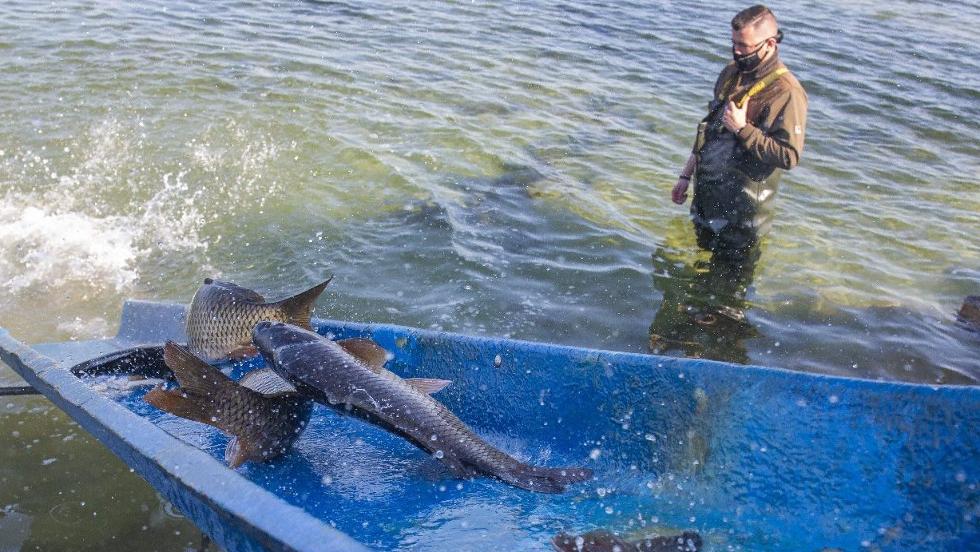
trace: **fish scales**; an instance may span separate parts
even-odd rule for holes
[[[314,302],[329,282],[328,280],[304,292],[278,302],[268,302],[257,292],[228,282],[206,279],[196,292],[189,307],[186,322],[186,331],[190,351],[210,362],[229,358],[236,358],[256,354],[251,342],[251,329],[259,322],[265,320],[291,323],[308,328]]]
[[[214,426],[234,436],[226,450],[225,457],[231,467],[236,467],[247,461],[259,461],[272,459],[284,453],[296,439],[307,424],[312,411],[312,402],[299,394],[283,380],[278,386],[274,380],[282,380],[267,369],[247,374],[240,382],[235,382],[185,349],[173,343],[167,343],[164,348],[165,362],[173,371],[180,385],[178,390],[168,390],[162,387],[155,388],[145,395],[144,400],[160,409],[182,417]]]

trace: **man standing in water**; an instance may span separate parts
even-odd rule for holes
[[[713,252],[710,261],[699,260],[693,269],[670,270],[677,265],[664,250],[653,255],[655,286],[663,290],[663,300],[650,329],[650,349],[657,354],[680,348],[687,355],[741,362],[749,361],[742,340],[757,335],[744,316],[745,293],[752,280],[759,251],[757,245],[771,227],[772,205],[781,172],[797,166],[803,148],[808,96],[779,58],[778,45],[783,38],[774,15],[766,6],[757,5],[739,12],[731,21],[733,61],[724,68],[716,82],[707,115],[700,123],[694,148],[672,191],[672,201],[683,205],[692,179],[695,184],[691,215],[699,247]]]
[[[707,115],[699,125],[695,146],[672,191],[672,201],[683,205],[691,180],[695,182],[691,213],[699,247],[712,251],[715,256],[746,258],[753,256],[755,247],[771,226],[771,209],[781,172],[797,166],[803,148],[807,106],[807,96],[802,86],[779,59],[778,45],[783,35],[772,12],[766,6],[756,5],[739,12],[731,21],[733,62],[728,64],[717,79]]]

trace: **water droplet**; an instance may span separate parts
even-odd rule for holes
[[[595,448],[597,449],[593,449],[590,453],[590,457],[592,460],[596,460],[600,457],[601,453],[601,449]]]
[[[494,366],[499,368],[502,364],[502,358],[500,354],[497,354],[494,358]]]
[[[434,457],[438,459],[442,459],[444,456],[444,452],[441,450],[437,450],[433,455]]]

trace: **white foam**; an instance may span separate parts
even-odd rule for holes
[[[47,286],[57,287],[73,281],[99,281],[118,290],[129,285],[139,276],[131,266],[139,252],[134,244],[137,231],[130,222],[121,217],[98,218],[74,212],[60,213],[41,207],[20,205],[15,201],[0,204],[0,243],[4,243],[0,257],[0,287],[13,294],[27,287],[43,283]]]

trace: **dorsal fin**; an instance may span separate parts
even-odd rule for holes
[[[450,384],[450,380],[423,378],[402,378],[383,367],[389,357],[389,352],[372,340],[364,338],[349,338],[336,341],[347,353],[361,361],[367,367],[376,373],[385,377],[402,380],[419,391],[426,394],[433,394],[443,389]]]
[[[309,289],[289,298],[273,303],[277,307],[281,308],[286,317],[285,322],[292,324],[307,330],[312,330],[310,320],[315,302],[333,278],[333,275],[325,281]]]
[[[377,373],[381,373],[384,365],[388,359],[388,352],[372,340],[364,338],[349,338],[336,341],[346,352],[363,362],[368,368]]]
[[[443,389],[451,383],[451,380],[423,378],[407,378],[402,380],[421,392],[427,394],[433,394]]]
[[[202,397],[214,395],[220,387],[230,384],[235,384],[219,370],[195,356],[183,347],[171,341],[167,341],[164,347],[164,362],[173,372],[177,379],[180,386],[185,393],[192,394]]]
[[[262,304],[266,302],[265,298],[260,294],[250,289],[228,282],[214,280],[210,278],[206,278],[204,284],[218,287],[237,298],[242,300],[247,303]]]
[[[263,368],[248,373],[239,380],[239,385],[268,397],[288,393],[296,393],[297,391],[295,387],[278,375],[271,368]]]

